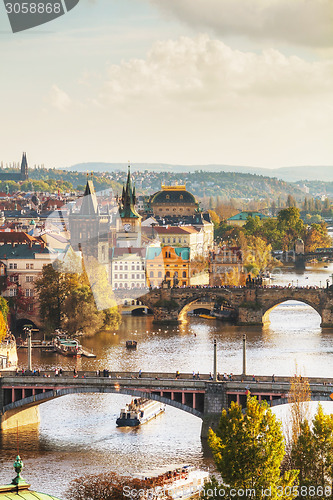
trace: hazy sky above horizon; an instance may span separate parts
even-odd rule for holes
[[[6,163],[19,160],[25,150],[30,165],[44,163],[46,167],[63,167],[82,162],[125,162],[129,160],[133,163],[212,164],[244,165],[269,168],[297,165],[333,165],[333,0],[92,0],[80,0],[79,5],[63,17],[37,28],[12,35],[3,3],[0,3],[1,120],[0,159]]]

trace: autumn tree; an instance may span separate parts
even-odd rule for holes
[[[333,475],[333,414],[329,415],[325,415],[320,404],[318,410],[311,423],[306,419],[302,423],[300,427],[300,432],[297,441],[293,444],[292,453],[294,465],[299,469],[299,483],[300,491],[302,491],[302,486],[305,487],[302,497],[306,498],[318,499],[324,496],[331,496],[331,490]],[[329,494],[323,493],[329,490]]]
[[[132,477],[120,476],[112,472],[99,474],[91,474],[73,480],[70,485],[67,492],[66,497],[71,500],[124,500],[124,498],[135,499],[146,499],[148,498],[152,500],[162,498],[159,493],[163,487],[163,479],[161,476],[156,478],[149,478],[144,480]],[[162,496],[166,500],[172,499],[167,492]]]
[[[270,410],[266,401],[258,402],[256,398],[248,397],[245,411],[238,403],[232,402],[229,410],[223,410],[221,419],[216,433],[209,429],[209,445],[212,450],[216,466],[223,480],[222,487],[228,492],[230,488],[248,490],[246,497],[260,499],[265,498],[265,489],[270,491],[269,497],[274,500],[280,498],[292,500],[296,495],[292,488],[297,478],[297,471],[290,470],[281,475],[280,467],[285,453],[284,443],[281,424]],[[289,496],[285,494],[287,485],[290,487]]]

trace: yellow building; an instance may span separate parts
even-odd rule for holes
[[[171,286],[175,285],[180,286],[189,286],[190,249],[181,247],[175,248],[168,246],[162,247],[149,247],[147,250],[146,262],[147,284],[153,288],[161,286],[162,283],[165,279]]]

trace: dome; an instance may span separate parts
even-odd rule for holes
[[[155,194],[152,199],[152,204],[172,204],[176,203],[181,204],[196,204],[196,200],[192,194],[185,190],[185,187],[180,190],[177,186],[173,188],[171,187],[167,189],[163,189]]]
[[[0,485],[0,500],[15,500],[19,498],[29,500],[33,499],[42,500],[61,500],[51,495],[36,492],[29,489],[30,485],[22,478],[20,474],[22,470],[23,466],[23,462],[18,455],[14,463],[14,468],[17,475],[13,480],[11,484],[7,485]]]

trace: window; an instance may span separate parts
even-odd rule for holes
[[[118,283],[115,283],[115,287],[117,290],[118,287]]]
[[[128,279],[128,275],[126,273],[124,276],[124,279]]]
[[[158,273],[158,277],[161,278],[162,277],[162,273],[160,270]]]
[[[34,281],[34,277],[32,276],[26,276],[26,282],[33,282]]]
[[[137,280],[140,279],[140,274],[137,274],[136,277]]]
[[[17,263],[10,263],[9,265],[9,269],[17,269]],[[27,269],[29,269],[28,267]]]
[[[166,273],[166,277],[170,277],[170,273],[168,270]]]
[[[131,270],[135,270],[135,264],[132,264],[131,269]]]
[[[186,271],[183,271],[182,277],[185,278],[186,278],[187,274]]]
[[[34,264],[32,262],[31,264],[27,263],[26,265],[26,269],[32,269],[34,268]],[[16,267],[15,267],[13,268],[16,269],[18,268]],[[14,264],[14,266],[16,265],[17,266],[17,264]]]
[[[137,264],[136,269],[136,270],[140,270],[140,264]]]
[[[25,296],[28,297],[33,297],[33,294],[34,290],[32,289],[26,289],[25,292]]]
[[[34,304],[33,303],[29,303],[31,304],[28,304],[28,311],[31,312],[32,312],[34,308]]]
[[[154,276],[154,274],[152,270],[150,273],[150,278],[153,278]]]
[[[123,270],[123,266],[121,265],[120,264],[119,270],[122,271]]]
[[[9,281],[12,283],[17,283],[19,280],[17,275],[11,275],[13,276],[9,276]]]
[[[127,263],[124,267],[124,270],[127,271],[128,269]]]
[[[118,274],[115,274],[114,277],[116,279],[118,279]]]
[[[118,266],[116,263],[114,266],[114,270],[118,271],[116,270],[118,270]]]
[[[131,278],[132,280],[135,279],[135,274],[131,274]]]
[[[16,296],[17,294],[17,289],[15,288],[11,289],[10,288],[9,293],[10,297]]]
[[[119,279],[123,279],[123,275],[121,273],[119,276]]]

